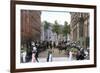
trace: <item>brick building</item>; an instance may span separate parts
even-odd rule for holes
[[[82,47],[86,48],[89,47],[89,13],[82,13],[74,12],[69,13],[71,14],[71,21],[70,25],[71,31],[71,40],[77,42],[78,41]]]
[[[40,11],[28,10],[21,10],[21,43],[28,43],[29,41],[36,40],[40,40],[41,30],[41,12]]]

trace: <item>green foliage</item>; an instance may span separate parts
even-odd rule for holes
[[[78,50],[77,48],[71,48],[70,51],[75,52],[79,51]]]
[[[53,28],[52,31],[56,33],[58,36],[61,32],[61,30],[60,26],[56,20],[54,24],[52,27]]]
[[[70,25],[68,25],[68,24],[65,20],[64,26],[62,31],[64,36],[68,37],[67,36],[67,34],[70,34]]]
[[[66,36],[67,39],[67,34],[70,34],[70,25],[68,25],[67,21],[65,21],[64,26],[60,25],[57,21],[56,19],[54,23],[55,24],[45,21],[43,22],[44,28],[44,30],[46,30],[50,27],[48,26],[52,26],[50,25],[53,24],[52,27],[52,31],[56,33],[58,37],[59,34],[64,34],[62,35]]]
[[[49,27],[51,23],[50,23],[46,21],[43,22],[44,28],[44,30],[47,30]]]

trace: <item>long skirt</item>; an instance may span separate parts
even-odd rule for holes
[[[32,62],[33,62],[37,61],[35,59],[35,53],[33,53],[32,56]]]

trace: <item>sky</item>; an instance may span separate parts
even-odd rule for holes
[[[69,25],[70,23],[70,18],[71,20],[70,13],[68,12],[61,12],[47,11],[42,11],[41,18],[42,23],[44,20],[45,20],[51,23],[55,23],[54,22],[56,19],[57,21],[60,25],[64,25],[64,22],[67,21]]]

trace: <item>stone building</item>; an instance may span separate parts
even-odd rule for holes
[[[41,32],[41,12],[40,11],[28,10],[21,10],[21,43],[26,43],[26,44],[32,41],[33,40],[40,40]]]
[[[80,45],[84,48],[90,47],[89,46],[89,13],[84,13],[74,12],[69,13],[71,14],[71,21],[70,26],[71,30],[70,35],[71,33],[71,40],[75,42],[79,42]]]
[[[44,24],[41,28],[41,41],[53,41],[53,42],[57,41],[57,37],[56,32],[55,34],[52,30],[52,26],[51,25],[48,27],[49,28],[45,30],[44,28]]]

